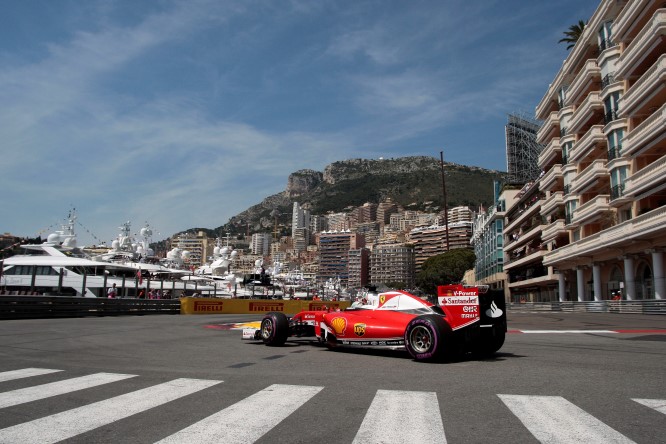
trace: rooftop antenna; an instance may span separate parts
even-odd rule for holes
[[[443,151],[440,151],[440,163],[441,169],[442,183],[444,206],[445,227],[446,235],[446,251],[449,251],[449,237],[448,220],[447,197],[445,178],[444,166],[443,155]]]

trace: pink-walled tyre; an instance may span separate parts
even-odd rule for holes
[[[406,349],[413,358],[418,361],[430,361],[442,359],[446,354],[446,340],[450,338],[451,328],[442,317],[437,315],[422,315],[411,320],[406,328],[404,337]]]
[[[262,320],[260,329],[262,342],[269,346],[279,346],[284,345],[289,335],[289,323],[286,315],[280,312],[268,312]]]

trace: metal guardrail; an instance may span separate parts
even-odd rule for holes
[[[180,300],[157,299],[117,299],[50,296],[0,296],[0,319],[15,319],[100,316],[139,315],[164,314],[180,314]]]
[[[506,305],[508,309],[519,310],[547,311],[562,312],[593,312],[612,313],[635,314],[659,314],[666,315],[666,300],[614,301],[606,300],[604,301],[568,301],[512,303]]]

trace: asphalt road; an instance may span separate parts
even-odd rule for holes
[[[54,442],[66,439],[68,443],[155,442],[170,436],[171,442],[209,442],[311,443],[391,442],[508,443],[557,442],[617,442],[666,443],[666,316],[577,313],[510,313],[506,344],[492,360],[465,359],[450,363],[418,363],[402,352],[330,351],[306,341],[289,341],[285,347],[275,348],[240,339],[240,331],[227,329],[230,323],[258,319],[254,316],[229,315],[159,316],[0,321],[0,442]],[[60,370],[31,376],[29,369]]]

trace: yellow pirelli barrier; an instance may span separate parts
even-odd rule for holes
[[[332,309],[338,309],[343,310],[350,305],[350,301],[326,301],[304,300],[277,300],[241,299],[197,298],[186,297],[180,298],[181,308],[181,314],[261,314],[273,311],[282,312],[286,314],[294,314],[304,310],[313,311]]]

